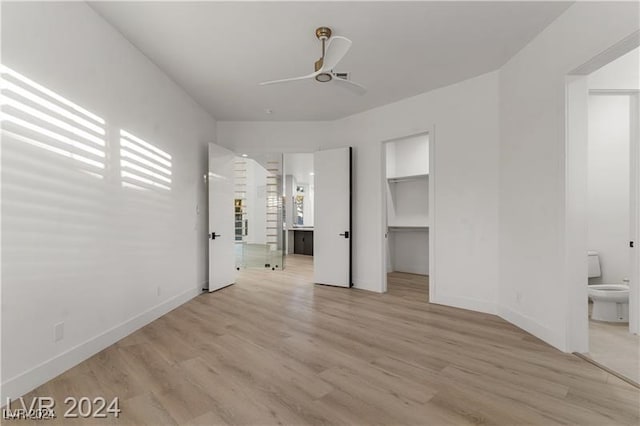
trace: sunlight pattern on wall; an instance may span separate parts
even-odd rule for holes
[[[120,130],[120,161],[122,186],[139,189],[145,189],[160,188],[166,190],[171,190],[172,161],[172,157],[164,151],[124,130]]]
[[[26,143],[70,159],[79,167],[97,177],[104,178],[106,141],[105,120],[6,66],[0,64],[0,115],[3,137],[13,141]]]

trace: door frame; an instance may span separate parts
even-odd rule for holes
[[[427,135],[429,142],[429,166],[428,195],[429,229],[428,227],[429,249],[428,257],[429,263],[429,302],[434,304],[437,299],[435,252],[436,230],[436,205],[435,201],[436,187],[436,133],[434,124],[422,130],[380,141],[379,146],[381,162],[380,163],[380,169],[381,173],[379,182],[380,186],[381,200],[381,249],[382,266],[381,283],[381,292],[385,294],[388,290],[387,285],[387,268],[388,258],[387,253],[388,239],[387,216],[387,189],[386,166],[386,144],[415,136]]]
[[[563,280],[566,284],[565,303],[566,308],[565,349],[568,352],[586,353],[589,349],[589,334],[587,281],[588,283],[587,260],[588,243],[587,236],[587,173],[588,114],[589,94],[588,75],[636,48],[640,45],[639,34],[635,33],[588,61],[568,74],[565,80],[565,163],[563,228],[564,272]],[[640,260],[636,259],[632,266],[630,300],[630,331],[637,334],[640,330],[640,271]],[[632,176],[640,176],[640,152],[638,135],[631,134],[630,146],[635,146],[635,152],[631,152],[633,159],[630,164]],[[610,94],[636,95],[635,105],[636,115],[632,117],[631,128],[638,128],[637,118],[638,110],[637,91],[619,91]],[[636,188],[634,211],[630,212],[638,219],[640,214],[638,207],[640,195],[640,189]],[[632,237],[637,248],[639,235],[636,227],[636,235]],[[602,93],[605,91],[594,91],[594,93]]]

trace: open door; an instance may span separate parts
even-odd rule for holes
[[[211,292],[227,286],[234,283],[236,270],[235,265],[234,240],[234,166],[235,154],[223,147],[209,143],[208,197],[209,217],[209,284],[208,291]]]
[[[640,334],[640,250],[638,246],[640,243],[640,118],[640,95],[636,93],[630,96],[630,211],[630,239],[629,243],[630,253],[630,265],[631,269],[629,287],[630,285],[629,314],[629,331],[634,334]]]
[[[314,283],[346,287],[352,287],[352,274],[351,270],[352,256],[351,214],[352,206],[351,192],[352,164],[352,147],[317,151],[314,155],[315,189],[314,237]]]

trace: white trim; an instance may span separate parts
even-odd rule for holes
[[[587,62],[570,72],[569,75],[588,75],[592,73],[607,64],[615,60],[639,46],[640,46],[640,31],[639,29],[607,49],[603,51]]]
[[[436,156],[436,133],[434,124],[428,133],[429,137],[429,171],[428,192],[429,242],[429,302],[433,303],[437,296],[436,275],[436,244],[435,246],[437,228],[436,223],[436,181],[437,177]]]
[[[565,345],[565,336],[562,331],[550,329],[540,324],[533,319],[516,312],[504,306],[500,306],[498,309],[498,315],[505,320],[524,330],[560,350],[567,352]]]
[[[624,96],[629,95],[634,95],[640,93],[640,89],[589,89],[589,95],[602,95],[607,96],[620,95]]]
[[[4,381],[1,385],[0,392],[0,401],[4,401],[8,398],[15,399],[23,395],[71,368],[118,341],[135,331],[190,300],[201,293],[198,289],[190,289],[161,303],[104,332],[57,355],[24,372]]]
[[[387,209],[387,204],[388,200],[387,195],[387,188],[388,182],[386,178],[386,143],[390,141],[382,141],[379,146],[381,158],[380,167],[381,172],[380,179],[381,205],[380,206],[382,214],[381,215],[381,224],[380,222],[382,239],[381,251],[382,267],[380,278],[381,282],[380,289],[381,293],[387,293],[387,284],[388,264],[389,260],[387,256],[388,244],[388,231],[387,224],[388,220]]]
[[[352,288],[353,289],[368,291],[376,293],[382,293],[385,292],[381,290],[380,286],[376,283],[372,283],[360,282],[358,278],[354,275],[353,278],[354,284]]]
[[[438,296],[436,297],[430,296],[429,303],[452,307],[479,312],[496,315],[498,314],[498,309],[495,303],[475,299],[453,296]]]
[[[589,350],[587,288],[588,279],[587,268],[588,234],[587,217],[587,165],[588,115],[588,76],[568,76],[566,80],[565,111],[566,120],[565,135],[565,168],[563,237],[564,269],[563,282],[566,286],[565,295],[565,324],[566,341],[564,345],[568,352],[585,353]]]
[[[630,290],[629,313],[629,332],[636,334],[640,334],[640,249],[638,246],[640,243],[640,118],[640,95],[636,93],[630,96],[630,184],[630,240],[634,242],[634,248],[630,249]]]

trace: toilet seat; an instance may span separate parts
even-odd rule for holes
[[[601,300],[619,303],[626,303],[629,299],[629,286],[624,284],[602,284],[598,285],[588,285],[588,293],[591,298],[596,298]]]

